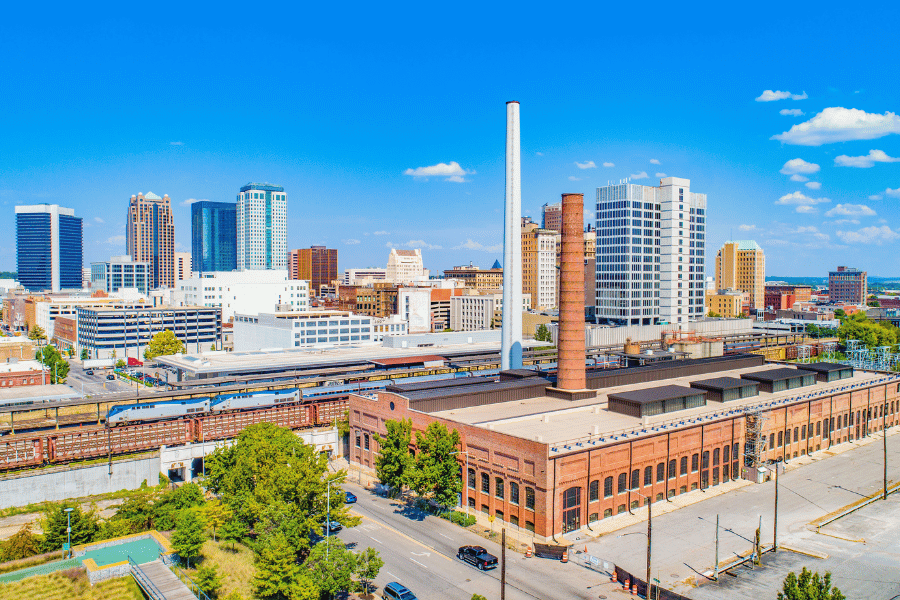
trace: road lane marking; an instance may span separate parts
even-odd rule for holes
[[[443,537],[444,537],[449,540],[453,541],[453,539],[446,535],[442,533],[438,533]]]
[[[424,568],[428,569],[428,567],[418,561],[417,561],[414,559],[410,558],[409,560],[423,567]]]
[[[375,523],[388,530],[426,549],[434,551],[437,555],[451,562],[454,562],[451,558],[438,551],[434,548],[415,539],[405,534],[390,526],[375,520],[367,516],[351,510],[355,514],[363,519],[366,519]]]
[[[387,570],[387,574],[391,575],[394,579],[398,579],[399,581],[399,577],[392,573],[388,571]]]
[[[374,541],[380,544],[385,545],[381,541],[371,536],[367,536]]]

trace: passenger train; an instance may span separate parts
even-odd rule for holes
[[[227,394],[211,397],[151,402],[114,406],[107,413],[107,424],[111,426],[139,422],[178,418],[200,414],[215,414],[227,411],[234,411],[269,408],[275,406],[300,402],[302,395],[298,388],[247,393]]]

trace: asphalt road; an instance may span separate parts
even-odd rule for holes
[[[107,380],[106,376],[112,370],[100,369],[95,369],[95,375],[87,375],[82,367],[82,362],[75,360],[69,360],[70,369],[65,383],[74,390],[80,393],[91,396],[100,396],[111,393],[129,391],[134,391],[135,387],[119,380]]]
[[[770,545],[773,539],[774,481],[746,486],[653,519],[653,559],[652,576],[661,580],[666,587],[691,597],[716,598],[713,590],[700,594],[693,591],[695,583],[707,584],[708,579],[703,574],[712,570],[715,559],[715,533],[716,515],[720,518],[719,553],[720,561],[748,552],[761,516],[763,545]],[[831,554],[835,551],[827,546],[836,539],[808,530],[808,523],[880,490],[883,482],[883,444],[881,433],[873,434],[874,442],[782,473],[779,478],[778,545]],[[611,561],[641,576],[646,567],[646,522],[615,532],[588,543],[589,553]],[[900,546],[895,543],[900,530],[900,511],[893,511],[894,519],[888,517],[888,507],[900,500],[896,494],[881,511],[877,503],[865,510],[884,516],[883,528],[891,534],[884,538],[885,546],[874,551],[887,553],[894,565],[875,579],[900,582]],[[888,439],[888,481],[900,479],[900,435],[890,435]],[[840,571],[847,573],[854,571],[852,553],[848,550]],[[780,558],[773,563],[772,572],[779,572],[782,580],[789,570],[777,570],[776,565],[792,563],[789,558]],[[856,581],[848,579],[839,586],[846,592],[860,587]],[[803,564],[823,570],[814,558],[801,556]],[[860,588],[861,595],[847,593],[847,597],[886,598],[891,596],[870,596]],[[756,592],[774,589],[769,586],[758,588]],[[864,569],[865,561],[858,561],[859,568]],[[893,549],[886,543],[894,539]]]
[[[380,551],[385,564],[375,582],[380,590],[387,582],[396,581],[408,587],[421,600],[469,600],[474,592],[495,600],[500,597],[500,568],[484,572],[455,558],[457,549],[461,545],[480,545],[499,558],[501,549],[498,545],[447,521],[409,509],[397,502],[377,496],[358,486],[348,483],[344,487],[357,495],[359,500],[351,509],[363,519],[358,527],[343,530],[336,535],[351,548],[358,551],[370,546]],[[507,596],[508,600],[581,599],[595,599],[608,596],[621,586],[612,586],[606,576],[570,562],[566,564],[553,560],[534,558],[525,559],[521,554],[507,551]]]

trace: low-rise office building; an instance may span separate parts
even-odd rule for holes
[[[136,288],[140,294],[149,294],[151,273],[150,262],[140,261],[133,261],[129,255],[112,256],[109,261],[95,262],[91,263],[90,272],[91,290],[101,290],[107,294],[118,292],[122,288]]]
[[[275,311],[277,306],[288,306],[291,311],[300,312],[309,310],[309,281],[289,279],[287,270],[245,270],[241,271],[196,273],[192,278],[180,281],[176,304],[182,306],[201,306],[221,309],[223,321],[232,321],[236,313],[247,314]]]
[[[313,312],[290,312],[267,314],[236,314],[234,322],[234,351],[243,352],[266,349],[278,349],[358,345],[374,342],[374,318],[340,311],[317,311]]]

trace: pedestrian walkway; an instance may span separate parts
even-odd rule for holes
[[[198,600],[187,585],[169,568],[160,559],[153,561],[139,565],[131,564],[131,572],[136,581],[152,600]]]

